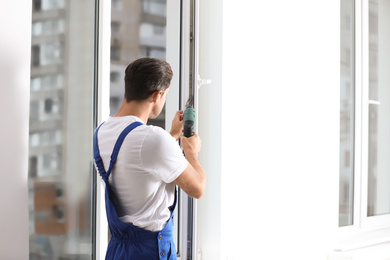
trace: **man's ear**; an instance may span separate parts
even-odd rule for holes
[[[163,91],[161,90],[155,90],[157,91],[153,92],[152,97],[154,99],[152,99],[154,103],[158,102],[161,97],[162,97],[163,93]]]

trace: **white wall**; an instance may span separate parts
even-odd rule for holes
[[[204,99],[203,110],[200,103],[199,131],[203,141],[203,149],[200,157],[208,175],[208,185],[206,195],[199,201],[198,244],[203,260],[213,258],[220,251],[220,259],[298,259],[302,260],[325,259],[332,250],[338,223],[339,94],[339,1],[312,1],[306,0],[258,1],[242,0],[238,1],[201,1],[201,22],[210,26],[201,26],[200,63],[202,77],[213,79],[212,85],[201,88],[199,100]],[[213,234],[209,238],[207,232]]]
[[[207,174],[207,186],[206,191],[202,199],[198,201],[197,222],[198,220],[197,239],[198,255],[204,257],[201,259],[219,259],[221,252],[221,200],[222,192],[221,177],[221,166],[222,98],[222,32],[221,28],[222,22],[222,0],[217,0],[209,1],[200,1],[199,8],[200,17],[199,22],[199,73],[203,79],[212,79],[211,85],[202,85],[199,90],[199,127],[198,131],[202,141],[202,149],[199,158]]]
[[[21,1],[2,1],[0,20],[0,117],[2,122],[0,129],[0,160],[1,170],[0,193],[0,206],[1,210],[0,219],[0,259],[28,259],[28,236],[29,232],[28,213],[28,190],[27,183],[28,161],[28,137],[29,115],[30,54],[31,46],[31,1],[25,0]]]

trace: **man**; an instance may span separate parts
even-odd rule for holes
[[[141,58],[131,63],[125,70],[125,97],[117,114],[106,121],[96,130],[94,138],[94,153],[96,166],[102,178],[106,184],[106,206],[107,216],[112,237],[107,250],[106,259],[176,259],[176,251],[173,241],[173,212],[176,202],[176,185],[183,189],[190,197],[199,198],[205,193],[206,175],[196,156],[201,149],[201,141],[196,132],[193,137],[187,138],[182,135],[182,123],[181,118],[184,111],[178,111],[173,120],[170,134],[161,128],[146,125],[148,118],[155,118],[160,114],[166,99],[173,74],[171,68],[167,62],[151,58]],[[180,138],[185,157],[176,141]]]

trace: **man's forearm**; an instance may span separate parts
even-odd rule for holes
[[[205,189],[206,184],[206,180],[207,178],[205,172],[198,159],[197,155],[193,154],[186,154],[186,158],[188,162],[189,162],[196,172],[200,181],[203,190],[204,189]]]

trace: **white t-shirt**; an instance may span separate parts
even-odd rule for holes
[[[184,171],[188,164],[178,144],[174,138],[162,128],[154,126],[141,125],[131,131],[125,138],[118,155],[116,163],[112,171],[108,181],[112,191],[115,195],[118,201],[113,201],[114,206],[121,221],[132,224],[138,227],[153,231],[159,231],[163,229],[171,214],[169,208],[174,202],[175,183],[171,183]],[[141,121],[138,117],[132,116],[126,116],[122,117],[110,117],[100,128],[98,134],[98,143],[100,154],[106,171],[108,169],[110,160],[114,145],[119,135],[127,126],[136,121]]]

